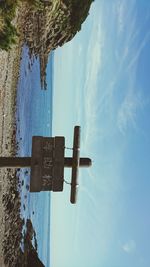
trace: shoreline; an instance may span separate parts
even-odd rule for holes
[[[30,220],[25,221],[25,220],[21,215],[21,204],[20,187],[22,186],[19,179],[19,169],[0,168],[0,267],[21,267],[32,266],[32,262],[36,262],[36,266],[44,266],[38,257],[36,234],[33,228],[28,226],[33,224]],[[9,156],[15,157],[17,150],[16,130],[17,125],[16,108],[18,82],[20,74],[20,66],[22,54],[22,50],[24,43],[24,29],[25,25],[24,23],[26,15],[28,11],[28,6],[22,4],[16,12],[16,16],[13,22],[19,33],[19,37],[16,44],[12,46],[11,50],[8,52],[4,51],[0,51],[0,156],[10,157]],[[25,248],[24,253],[20,248],[20,244],[24,244]],[[32,245],[32,241],[33,237],[35,242],[35,249]],[[26,230],[24,232],[24,225]]]
[[[1,63],[0,66],[4,67],[1,77],[0,82],[0,141],[0,156],[14,156],[16,152],[16,144],[15,135],[16,121],[15,117],[16,107],[16,101],[17,85],[19,73],[19,67],[20,55],[19,50],[21,53],[21,46],[19,47],[15,47],[12,51],[8,53],[4,52],[0,52],[0,63],[3,59],[4,64]],[[14,184],[16,180],[15,174],[15,170],[11,170],[6,168],[4,169],[0,169],[0,182],[1,186],[0,197],[0,241],[1,239],[0,246],[0,267],[6,266],[4,264],[4,257],[3,246],[2,241],[4,240],[7,228],[9,228],[8,224],[6,228],[6,221],[9,222],[7,217],[6,206],[3,202],[4,196],[6,196],[9,191],[10,194],[11,189],[10,176],[14,181],[11,183]]]
[[[16,152],[16,102],[17,88],[20,68],[20,64],[21,54],[23,42],[23,32],[20,32],[20,36],[18,40],[17,44],[13,45],[12,49],[8,52],[4,51],[0,51],[0,156],[15,156]],[[14,266],[13,259],[15,263],[15,261],[20,243],[22,223],[23,223],[20,217],[20,197],[18,193],[18,178],[17,180],[16,170],[4,168],[0,169],[0,267],[10,266]],[[20,7],[20,10],[17,10],[16,17],[14,23],[18,28],[23,30],[23,7]],[[18,232],[14,227],[14,234],[12,230],[14,226],[18,226]],[[17,238],[13,241],[13,235]],[[6,250],[7,246],[9,246],[10,250]],[[8,258],[10,253],[10,259]]]

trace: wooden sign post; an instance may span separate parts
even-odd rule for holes
[[[79,167],[87,167],[91,166],[91,159],[87,158],[80,158],[79,152],[80,150],[80,126],[75,126],[74,130],[73,151],[72,157],[65,157],[65,138],[62,136],[51,137],[33,136],[32,139],[32,153],[31,157],[17,157],[13,158],[9,157],[0,157],[0,167],[13,167],[17,168],[22,167],[31,167],[30,188],[30,192],[51,191],[58,192],[63,191],[64,177],[64,167],[72,168],[71,187],[71,192],[70,199],[71,203],[76,203],[77,188],[78,182],[77,183],[78,175],[78,171]]]

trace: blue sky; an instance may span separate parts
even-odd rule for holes
[[[74,125],[81,125],[81,155],[91,157],[93,161],[93,167],[80,170],[78,200],[77,204],[73,206],[69,203],[70,187],[66,185],[63,193],[52,193],[51,216],[51,267],[150,267],[150,215],[149,211],[150,203],[150,156],[149,152],[150,144],[150,122],[149,118],[150,110],[150,77],[149,73],[150,65],[150,32],[149,28],[150,20],[150,1],[134,0],[95,0],[91,7],[89,15],[81,30],[72,41],[55,51],[54,62],[54,87],[53,110],[53,135],[66,135],[66,146],[72,146],[73,130]],[[69,181],[71,172],[65,171],[65,178]]]

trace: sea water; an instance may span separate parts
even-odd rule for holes
[[[35,135],[47,136],[51,136],[52,130],[52,103],[53,71],[53,53],[51,53],[49,57],[49,61],[47,67],[47,90],[41,90],[40,75],[40,66],[38,58],[31,59],[29,56],[29,51],[27,46],[24,46],[22,50],[20,70],[17,92],[17,107],[16,112],[17,130],[18,152],[19,156],[31,156],[31,150],[32,136]],[[46,267],[49,267],[50,251],[50,192],[30,193],[28,187],[30,183],[30,169],[24,168],[20,170],[21,196],[21,213],[25,220],[28,218],[31,219],[34,228],[36,232],[36,236],[38,245],[38,253],[40,258]]]

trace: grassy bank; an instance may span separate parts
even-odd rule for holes
[[[25,2],[32,6],[33,8],[40,9],[43,7],[42,1],[40,0],[1,0],[0,3],[0,48],[7,51],[10,49],[12,44],[16,43],[17,37],[19,34],[16,29],[12,22],[15,17],[17,8],[21,2]]]

